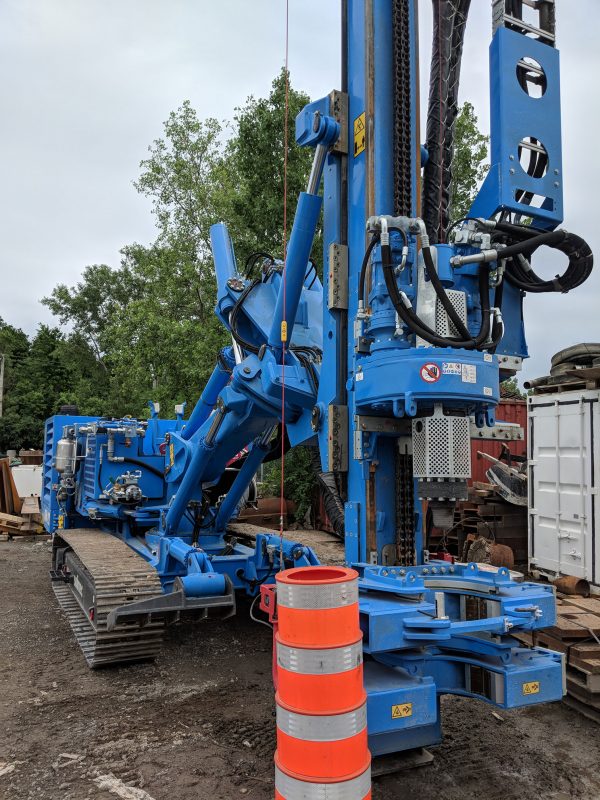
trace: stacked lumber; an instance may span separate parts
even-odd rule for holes
[[[516,636],[522,643],[551,649],[565,654],[567,685],[567,695],[564,701],[586,716],[600,723],[600,598],[587,598],[576,596],[559,595],[557,602],[557,619],[555,625],[540,631],[529,633],[521,633]]]
[[[0,463],[0,534],[11,538],[18,535],[30,535],[44,532],[40,511],[39,497],[34,495],[24,497],[20,497],[13,477],[8,458],[1,458]]]
[[[527,562],[528,549],[527,507],[517,506],[507,502],[496,493],[492,484],[475,481],[469,489],[468,499],[457,502],[454,517],[454,524],[448,533],[435,529],[431,532],[429,549],[434,551],[442,540],[450,552],[461,559],[465,541],[474,541],[479,535],[493,540],[497,544],[510,547],[513,552],[515,564],[524,566]]]
[[[20,514],[22,502],[15,485],[10,467],[10,462],[8,458],[0,458],[0,513],[12,515]]]

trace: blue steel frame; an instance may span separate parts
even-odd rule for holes
[[[46,529],[99,526],[121,537],[156,569],[167,593],[177,578],[190,598],[225,594],[228,585],[251,595],[280,568],[318,563],[311,549],[267,533],[258,535],[255,548],[238,543],[226,547],[224,533],[258,467],[268,452],[270,435],[281,418],[281,380],[285,376],[285,416],[291,444],[317,441],[327,470],[334,431],[329,429],[329,408],[348,406],[347,441],[362,433],[355,422],[361,414],[405,422],[443,402],[475,415],[480,424],[493,424],[499,377],[498,359],[479,352],[416,347],[406,330],[399,332],[383,279],[379,247],[374,250],[369,294],[370,318],[357,321],[359,272],[366,245],[366,220],[373,215],[394,215],[392,177],[392,14],[390,0],[348,0],[348,112],[346,121],[333,118],[331,97],[310,104],[297,119],[297,141],[316,148],[310,189],[300,196],[285,267],[287,304],[279,271],[266,275],[243,307],[243,334],[259,350],[237,359],[227,347],[187,422],[152,419],[137,436],[115,432],[120,428],[143,428],[143,423],[62,416],[47,421],[42,504]],[[556,621],[553,588],[514,581],[506,570],[489,570],[481,566],[430,562],[400,568],[388,554],[396,544],[395,485],[397,433],[373,433],[347,455],[346,560],[360,571],[360,622],[363,629],[370,747],[375,756],[440,741],[439,695],[449,693],[477,697],[504,709],[561,698],[563,691],[562,656],[540,648],[522,648],[510,633],[547,627]],[[499,29],[491,46],[493,169],[473,207],[484,217],[511,206],[515,188],[543,192],[553,202],[535,213],[549,227],[556,224],[562,201],[548,181],[533,186],[509,172],[518,129],[506,117],[515,92],[506,65],[529,53],[547,70],[549,88],[541,105],[529,107],[526,132],[545,142],[553,169],[559,169],[557,58],[522,36]],[[220,223],[211,232],[218,286],[217,316],[230,329],[230,315],[247,282],[239,275],[227,229]],[[417,0],[409,0],[413,107],[408,133],[415,166],[412,179],[413,216],[418,216],[420,148],[417,117]],[[146,501],[135,509],[106,501],[101,485],[116,479],[134,452]],[[452,247],[438,247],[439,272],[449,284],[468,292],[469,328],[476,331],[480,318],[472,267],[451,270]],[[78,441],[79,463],[75,489],[58,499],[61,477],[55,468],[56,443],[63,429]],[[348,246],[348,308],[328,306],[331,245]],[[322,206],[317,187],[324,173],[324,285],[308,283],[305,270]],[[281,342],[284,321],[291,344],[322,348],[323,358],[318,394],[305,364]],[[242,448],[248,449],[245,460],[226,495],[208,508],[203,504],[203,487],[216,484]],[[506,293],[502,309],[519,333],[508,333],[503,347],[513,355],[524,352],[519,297]],[[346,155],[333,147],[343,123],[352,142],[353,122],[366,113],[366,150]],[[407,266],[398,278],[407,296],[416,301],[421,256],[411,232]],[[438,364],[442,379],[430,385],[420,377],[423,363]],[[465,365],[476,380],[466,382],[443,366],[450,361]],[[416,562],[422,561],[422,519],[415,503]],[[542,127],[535,109],[554,114],[554,133]],[[115,444],[113,461],[108,465],[101,460],[112,428]],[[367,521],[368,490],[375,496],[372,520]],[[200,538],[190,514],[192,508],[200,509]],[[343,208],[347,208],[347,244],[343,240]],[[401,247],[392,235],[392,253],[399,260]],[[356,346],[361,337],[371,340],[368,350]],[[156,478],[157,465],[164,466],[164,482]],[[317,320],[322,306],[322,332]]]

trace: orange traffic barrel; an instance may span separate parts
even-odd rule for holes
[[[275,637],[276,651],[277,687],[279,701],[288,708],[301,713],[332,714],[353,710],[364,702],[366,698],[363,681],[363,661],[362,634],[352,643],[333,648],[301,648],[285,643],[278,632]]]
[[[277,751],[279,763],[287,773],[301,779],[320,780],[346,780],[364,772],[371,763],[367,740],[367,718],[366,701],[353,711],[332,715],[315,715],[299,714],[284,707],[276,695],[277,739]]]
[[[366,699],[363,681],[362,636],[359,623],[358,572],[349,568],[320,566],[286,570],[276,575],[277,593],[278,632],[275,637],[277,672],[276,714],[277,718],[276,799],[283,800],[363,800],[371,797],[370,770],[371,755],[368,749]]]
[[[288,774],[279,767],[276,754],[275,779],[275,800],[371,800],[371,771],[370,766],[361,774],[346,780],[330,783],[300,780]]]
[[[358,573],[354,570],[338,566],[324,567],[304,567],[286,570],[276,574],[277,591],[278,627],[281,641],[293,646],[330,648],[351,644],[360,636],[358,606]]]

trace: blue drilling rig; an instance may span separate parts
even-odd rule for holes
[[[426,499],[436,527],[449,528],[470,474],[470,426],[494,427],[500,380],[515,374],[527,354],[523,321],[525,294],[575,289],[592,271],[592,252],[581,238],[562,229],[562,179],[558,50],[555,46],[554,3],[549,0],[494,0],[490,53],[491,167],[466,220],[449,220],[453,123],[456,117],[461,54],[470,0],[436,0],[429,105],[424,146],[419,128],[417,26],[417,0],[342,0],[342,88],[306,106],[296,120],[296,143],[315,149],[307,190],[300,195],[285,262],[257,253],[254,276],[240,274],[226,225],[214,224],[211,237],[218,291],[216,314],[232,336],[189,418],[163,419],[152,404],[149,420],[93,418],[63,413],[46,421],[42,507],[44,524],[53,535],[53,586],[91,667],[150,658],[159,651],[164,625],[186,613],[231,616],[240,595],[254,597],[279,569],[319,563],[312,549],[268,531],[247,539],[228,528],[251,495],[257,469],[286,446],[309,445],[317,449],[330,494],[342,513],[346,561],[359,571],[370,750],[378,756],[441,741],[439,696],[449,693],[478,698],[505,709],[559,699],[563,693],[562,656],[545,649],[523,647],[511,634],[551,626],[556,618],[553,588],[521,581],[506,569],[446,561],[429,555],[421,502]],[[568,263],[563,275],[546,281],[533,270],[541,245],[560,250]],[[323,284],[309,258],[318,225],[323,224]],[[536,23],[523,20],[524,4],[540,17]]]

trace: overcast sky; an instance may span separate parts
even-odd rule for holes
[[[249,95],[265,96],[284,59],[284,0],[33,0],[0,0],[0,48],[1,166],[0,317],[32,334],[39,322],[54,322],[39,300],[59,282],[75,283],[85,265],[95,263],[119,264],[119,248],[130,242],[151,243],[156,233],[148,202],[131,186],[150,142],[159,135],[168,113],[189,98],[201,117],[232,118],[234,108]],[[600,158],[596,141],[600,119],[600,49],[598,42],[600,7],[599,0],[557,0],[558,40],[562,61],[563,151],[565,183],[565,226],[587,239],[595,252],[600,254],[600,227],[597,196],[600,183]],[[523,373],[531,376],[545,373],[551,353],[576,341],[600,341],[600,267],[586,285],[568,295],[531,296],[526,299],[526,326],[532,358]],[[316,98],[339,86],[339,0],[290,0],[290,66],[293,84]],[[473,0],[463,64],[461,98],[474,104],[484,131],[489,127],[487,50],[491,34],[491,3],[487,0]],[[421,0],[421,64],[425,106],[431,22],[430,0]]]

